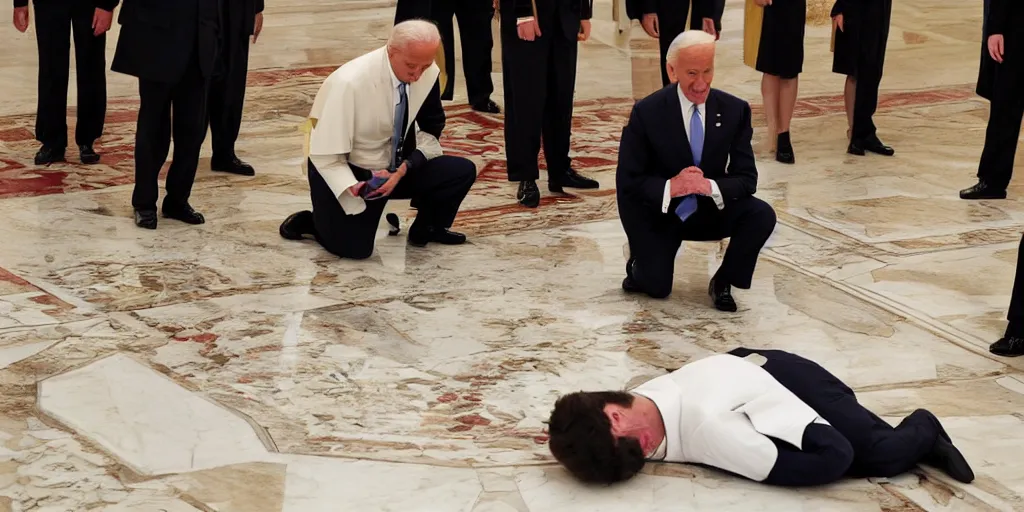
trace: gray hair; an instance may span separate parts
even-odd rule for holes
[[[679,34],[671,43],[666,53],[666,62],[674,63],[682,49],[694,46],[709,44],[716,44],[715,36],[700,30],[688,30]]]
[[[437,45],[441,44],[441,36],[436,25],[429,21],[417,19],[402,22],[394,26],[387,43],[388,47],[394,50],[400,50],[408,48],[412,44],[416,43]]]

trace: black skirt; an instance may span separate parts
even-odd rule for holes
[[[745,63],[760,72],[788,79],[797,77],[802,71],[804,56],[804,39],[806,19],[806,0],[773,0],[772,6],[759,7],[751,0],[747,0],[745,15],[744,36]]]

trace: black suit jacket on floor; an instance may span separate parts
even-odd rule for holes
[[[169,83],[176,82],[185,72],[194,52],[198,53],[199,65],[203,75],[208,78],[213,74],[216,56],[221,44],[220,2],[234,0],[123,0],[118,20],[121,28],[111,70],[146,80]]]
[[[536,16],[541,19],[549,19],[556,15],[562,22],[562,32],[567,37],[575,39],[580,29],[579,21],[591,19],[593,12],[593,0],[535,0],[537,9]],[[510,12],[515,19],[534,16],[533,5],[533,0],[500,0],[499,5],[500,11],[504,17]]]
[[[619,208],[639,208],[660,213],[666,182],[687,167],[694,165],[694,160],[687,137],[685,124],[689,119],[684,120],[677,85],[672,84],[652,94],[636,103],[621,138],[616,179]],[[705,177],[716,182],[723,198],[726,209],[732,201],[753,195],[756,191],[758,175],[751,143],[752,136],[751,109],[747,101],[713,88],[705,105],[705,140],[700,167]],[[673,204],[682,199],[674,198]]]

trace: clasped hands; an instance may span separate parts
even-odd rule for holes
[[[366,198],[376,198],[390,195],[407,171],[407,165],[404,161],[393,174],[387,170],[377,170],[372,173],[374,177],[381,178],[387,178],[387,181],[374,191],[368,194]],[[349,187],[349,192],[355,197],[359,197],[360,193],[364,187],[368,186],[367,181],[361,181]]]
[[[670,193],[671,197],[681,197],[695,194],[709,196],[712,194],[711,181],[705,178],[703,173],[697,166],[691,166],[684,169],[674,177],[670,179]]]

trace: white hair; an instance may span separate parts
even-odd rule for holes
[[[441,44],[441,36],[436,25],[429,21],[418,19],[414,19],[402,22],[394,26],[387,43],[388,47],[394,50],[399,50],[406,49],[411,44],[417,43],[438,45]]]
[[[685,48],[701,45],[712,44],[716,43],[715,36],[701,30],[687,30],[679,34],[671,43],[666,53],[666,60],[670,63],[674,63],[680,51]]]

